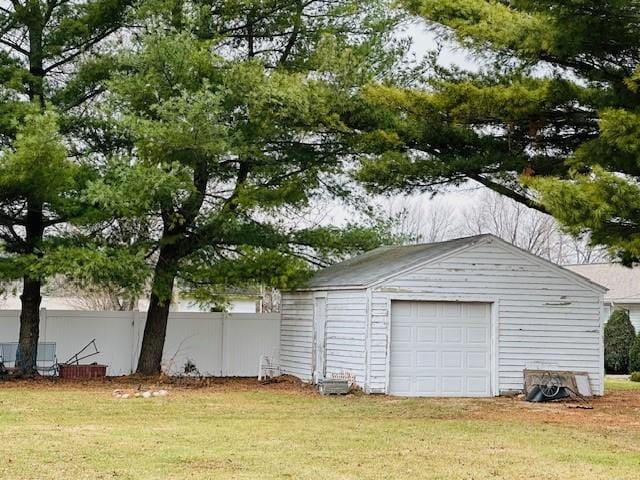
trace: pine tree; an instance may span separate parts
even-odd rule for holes
[[[110,82],[115,122],[120,121],[135,145],[134,156],[114,160],[103,179],[93,185],[90,195],[97,203],[117,216],[154,218],[156,227],[150,234],[148,257],[154,262],[150,301],[137,371],[144,375],[159,374],[171,299],[177,281],[184,283],[200,297],[222,285],[240,285],[252,282],[283,288],[300,282],[309,271],[309,262],[347,251],[358,251],[375,247],[384,239],[380,232],[355,226],[343,230],[331,228],[302,228],[289,221],[286,214],[306,207],[314,198],[343,193],[335,177],[340,175],[350,148],[350,132],[340,120],[340,113],[362,86],[388,67],[396,55],[386,47],[393,21],[377,1],[356,2],[347,0],[301,2],[296,1],[226,2],[221,5],[202,2],[177,2],[161,10],[152,2],[145,6],[147,31],[121,60],[123,73]]]
[[[436,191],[442,184],[459,184],[470,179],[533,208],[552,214],[575,235],[590,231],[593,243],[609,246],[626,264],[640,259],[640,190],[638,180],[640,116],[639,73],[640,4],[633,0],[590,2],[579,1],[481,0],[405,0],[404,5],[411,13],[421,16],[440,36],[469,50],[483,67],[479,73],[434,66],[434,71],[422,80],[426,87],[400,90],[376,85],[364,92],[364,107],[353,111],[348,123],[361,127],[366,133],[362,138],[363,151],[376,155],[365,160],[359,177],[374,189],[386,191]]]
[[[74,166],[85,162],[88,156],[104,153],[111,141],[99,119],[87,116],[86,102],[100,95],[111,66],[107,51],[101,51],[102,45],[123,25],[129,2],[116,0],[100,0],[88,2],[69,2],[61,0],[16,0],[0,6],[0,146],[3,150],[0,170],[0,247],[3,254],[0,276],[4,281],[22,278],[19,348],[21,353],[17,367],[25,374],[35,374],[36,352],[39,335],[39,312],[42,284],[46,277],[45,269],[38,265],[48,254],[47,240],[54,229],[80,216],[78,188],[88,178],[81,178],[89,171]]]

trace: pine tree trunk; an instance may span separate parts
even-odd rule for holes
[[[147,376],[158,375],[161,371],[161,365],[167,327],[167,323],[169,311],[177,269],[177,264],[172,247],[163,247],[160,251],[159,258],[155,269],[149,308],[147,314],[140,355],[138,361],[136,373]]]
[[[39,313],[41,301],[41,285],[40,281],[23,278],[23,292],[21,296],[22,307],[20,317],[19,348],[19,355],[16,359],[16,367],[22,375],[29,376],[35,375],[37,372],[36,368],[37,348],[39,336]]]
[[[41,280],[25,276],[23,280],[23,291],[21,297],[21,306],[19,340],[19,355],[16,359],[16,367],[22,375],[30,376],[37,373],[36,364],[37,347],[39,336],[39,325],[40,319],[39,314],[41,302]],[[31,253],[37,251],[37,247],[43,239],[44,229],[42,214],[43,210],[42,204],[29,202],[25,228],[26,232],[26,245]]]

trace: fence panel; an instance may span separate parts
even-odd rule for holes
[[[279,346],[280,314],[181,313],[172,311],[169,316],[163,359],[163,368],[170,374],[183,374],[186,362],[192,362],[201,374],[213,376],[253,376],[257,374],[259,357],[263,354],[272,355],[277,353]],[[108,365],[107,374],[113,376],[131,374],[135,369],[144,330],[145,312],[105,312],[48,310],[42,309],[41,315],[40,341],[56,342],[57,355],[60,362],[65,361],[95,338],[100,354],[85,361],[102,363]],[[0,342],[17,341],[19,326],[19,311],[0,311]]]
[[[122,375],[129,374],[132,369],[132,352],[133,316],[131,312],[58,311],[43,310],[40,322],[46,324],[40,335],[41,341],[47,341],[56,342],[57,357],[59,362],[67,361],[90,341],[96,338],[96,345],[100,353],[85,360],[80,363],[91,363],[95,362],[108,366],[108,375]]]
[[[201,374],[211,376],[220,376],[222,371],[222,349],[234,347],[222,344],[222,334],[223,322],[222,315],[218,313],[172,313],[169,317],[163,357],[163,369],[172,375],[184,373],[185,365],[188,361],[195,365]]]
[[[224,320],[223,337],[224,348],[220,349],[223,353],[222,376],[256,376],[260,356],[265,354],[270,356],[276,354],[279,347],[280,331],[280,314],[265,314],[261,315],[249,314],[231,314]]]

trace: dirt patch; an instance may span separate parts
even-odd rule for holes
[[[509,398],[485,399],[477,401],[483,406],[469,414],[472,418],[492,420],[505,420],[512,419],[527,422],[573,425],[600,427],[604,425],[611,428],[624,427],[640,427],[640,391],[616,391],[607,394],[603,397],[595,397],[592,401],[593,409],[589,410],[573,408],[569,408],[569,404],[564,402],[530,403],[518,398]]]

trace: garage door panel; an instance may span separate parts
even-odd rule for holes
[[[408,326],[399,326],[393,331],[396,336],[396,340],[398,343],[403,342],[407,342],[407,343],[411,342],[413,337],[412,332],[412,327]]]
[[[413,304],[410,302],[402,302],[394,306],[394,313],[397,318],[405,317],[411,318],[413,315]]]
[[[399,368],[410,368],[414,366],[412,359],[413,359],[413,352],[407,351],[393,351],[391,357],[391,362]]]
[[[399,395],[404,395],[411,396],[412,392],[411,388],[413,382],[411,377],[394,376],[390,383],[390,388]]]
[[[462,314],[463,305],[459,303],[440,303],[440,312],[439,317],[456,317],[461,318]],[[436,305],[436,309],[438,304],[432,303],[432,305]]]
[[[431,351],[417,351],[416,354],[416,367],[421,368],[438,368],[438,363],[437,359],[438,357],[437,352]]]
[[[442,327],[442,342],[450,344],[459,344],[463,343],[464,334],[463,333],[464,328],[461,325],[456,327]]]
[[[463,368],[463,352],[459,351],[444,351],[441,355],[442,360],[441,364],[442,368],[459,368],[457,369]]]
[[[430,392],[434,395],[437,394],[437,377],[433,376],[418,376],[416,381],[418,391],[425,392]]]
[[[467,318],[477,318],[484,319],[489,316],[490,312],[489,311],[489,305],[480,303],[465,303],[466,314]]]
[[[490,335],[490,308],[488,304],[476,304],[437,302],[392,302],[391,329],[390,393],[409,396],[491,396]],[[404,314],[400,316],[396,315],[398,311]]]
[[[467,341],[469,343],[476,343],[485,344],[489,341],[488,334],[488,328],[484,327],[466,327]]]
[[[441,376],[442,391],[442,395],[456,396],[460,396],[464,394],[464,390],[463,388],[464,382],[464,378],[461,376]]]
[[[416,327],[417,331],[417,341],[423,343],[436,343],[438,340],[438,329],[435,327]]]
[[[438,308],[436,304],[432,303],[425,302],[421,303],[411,302],[407,302],[413,304],[412,312],[417,312],[421,315],[427,317],[436,317],[438,313]]]
[[[467,361],[465,367],[469,369],[485,369],[489,368],[489,355],[485,352],[466,352],[466,357]]]
[[[483,394],[489,390],[489,384],[488,379],[484,376],[477,377],[469,376],[466,378],[467,382],[467,391],[472,394]]]

